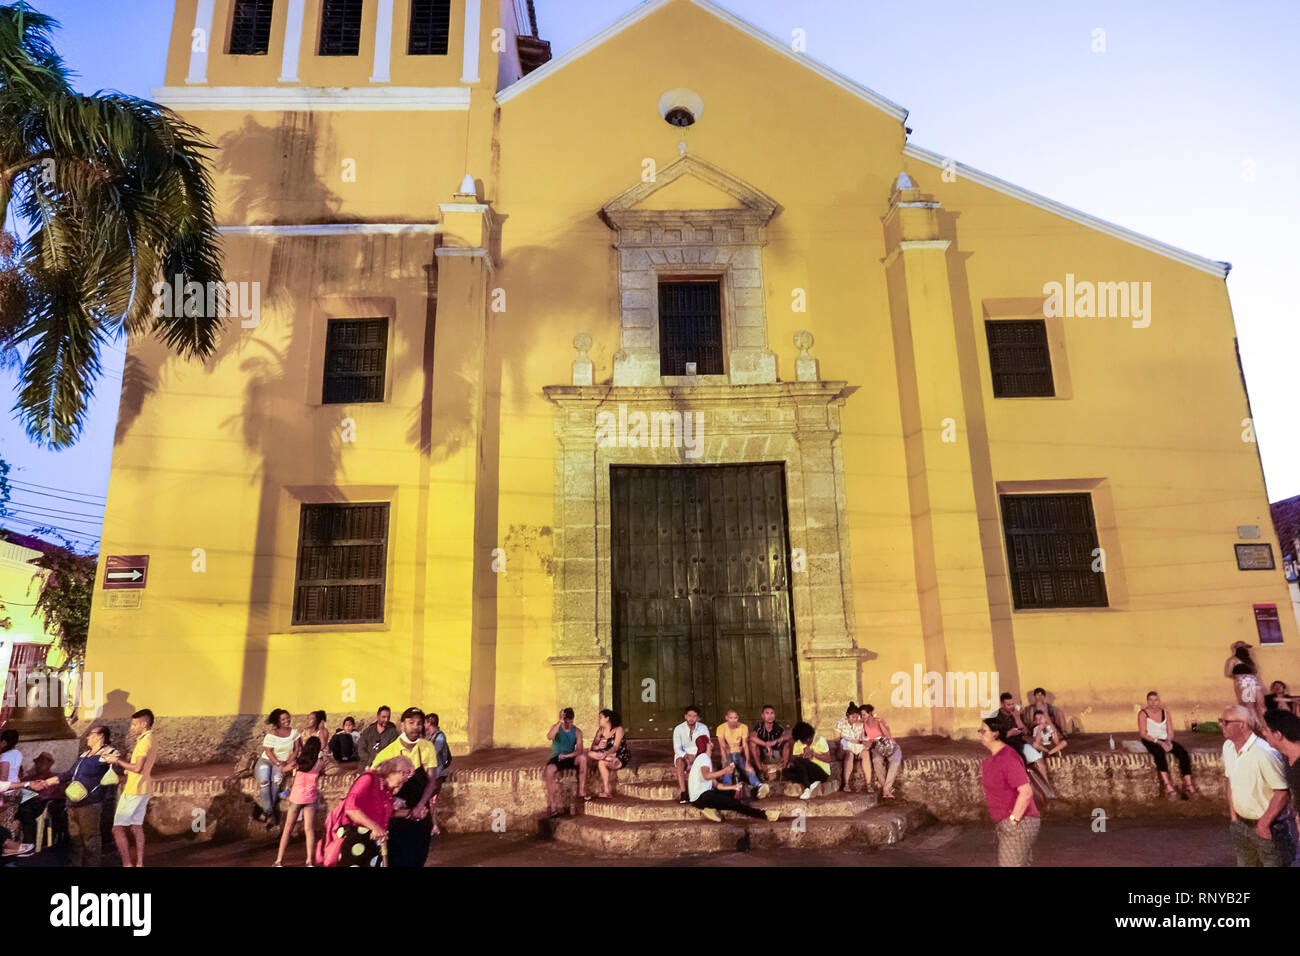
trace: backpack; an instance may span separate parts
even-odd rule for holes
[[[330,748],[334,755],[336,760],[340,762],[351,762],[356,760],[356,743],[351,734],[344,731],[338,731],[331,741]]]
[[[445,751],[446,758],[444,766],[448,767],[451,765],[453,758],[446,740],[445,734],[440,729],[434,740],[435,746],[439,753],[440,758]],[[441,737],[441,744],[438,743],[436,737]]]

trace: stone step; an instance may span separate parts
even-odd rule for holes
[[[665,782],[646,782],[630,779],[626,781],[618,781],[615,786],[616,793],[644,800],[677,802],[680,794],[675,779],[671,779]],[[772,783],[771,796],[798,797],[803,788],[797,783],[779,780]],[[819,786],[816,792],[818,796],[840,792],[840,777],[834,777]],[[855,785],[855,791],[862,791],[863,784],[858,781]],[[590,792],[599,792],[598,788]]]
[[[773,823],[725,814],[722,825],[703,818],[694,821],[630,822],[594,816],[565,817],[556,821],[553,831],[555,840],[602,854],[671,857],[694,853],[734,852],[747,832],[751,849],[770,849],[780,847],[830,847],[842,844],[883,845],[897,843],[929,822],[929,813],[917,803],[895,802],[870,809],[852,817],[807,817],[800,819],[783,819]]]
[[[583,816],[633,822],[653,822],[696,821],[702,819],[702,812],[695,807],[665,800],[645,800],[617,796],[608,800],[595,799],[583,805]],[[761,801],[753,801],[752,805],[761,810],[777,810],[784,817],[792,817],[801,810],[806,817],[852,817],[875,806],[875,800],[869,794],[830,794],[812,798],[807,801],[788,796],[771,796]]]

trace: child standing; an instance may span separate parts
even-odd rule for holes
[[[276,860],[273,866],[283,867],[283,857],[291,838],[293,829],[300,811],[303,816],[307,855],[307,866],[314,866],[315,834],[314,828],[315,806],[319,797],[317,783],[323,760],[320,739],[313,734],[303,742],[297,761],[297,766],[289,797],[290,806],[282,833]]]

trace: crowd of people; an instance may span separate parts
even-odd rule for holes
[[[282,867],[300,818],[305,839],[305,865],[375,866],[423,867],[434,835],[438,834],[435,806],[453,760],[438,714],[409,706],[394,723],[390,706],[381,706],[371,724],[357,732],[355,718],[346,716],[337,732],[329,733],[324,710],[310,713],[302,730],[293,731],[293,716],[279,707],[267,715],[267,731],[252,770],[258,790],[253,819],[264,822],[268,831],[281,833],[274,867]],[[328,813],[322,842],[316,843],[316,811],[325,809],[318,781],[330,761],[344,768],[358,768],[361,772],[342,801]],[[288,810],[281,820],[280,802],[287,801]]]
[[[0,835],[4,856],[29,857],[35,850],[37,824],[44,819],[53,830],[66,829],[72,864],[92,867],[100,865],[105,809],[112,807],[112,836],[124,867],[144,867],[145,836],[144,820],[152,788],[152,774],[157,755],[153,734],[154,713],[146,708],[132,714],[129,735],[134,741],[129,758],[113,747],[111,729],[98,723],[87,731],[85,749],[67,772],[52,774],[54,759],[48,752],[37,755],[29,771],[21,773],[22,759],[17,731],[8,728],[0,733]],[[134,841],[134,859],[130,851]]]
[[[325,711],[310,712],[299,730],[288,710],[272,710],[251,770],[256,786],[254,817],[280,838],[273,866],[280,867],[299,832],[305,837],[305,865],[422,867],[437,826],[437,803],[453,759],[437,714],[409,706],[396,723],[387,705],[361,730],[351,715],[331,734]],[[904,754],[887,721],[868,704],[849,703],[829,741],[804,720],[782,725],[773,706],[765,705],[752,729],[732,707],[711,733],[697,706],[688,706],[672,734],[672,761],[680,802],[718,823],[726,813],[776,822],[778,810],[760,808],[778,779],[797,783],[800,800],[814,799],[839,765],[839,789],[852,793],[856,773],[885,800],[893,800]],[[102,834],[108,823],[123,866],[144,866],[144,822],[157,754],[151,710],[131,715],[129,756],[115,748],[111,728],[97,723],[87,731],[85,747],[68,770],[55,774],[53,756],[41,752],[25,772],[15,730],[0,730],[0,842],[5,858],[32,854],[39,825],[67,835],[72,865],[98,867],[102,857]],[[1291,866],[1300,854],[1300,701],[1278,680],[1265,691],[1249,645],[1236,641],[1223,668],[1237,700],[1219,716],[1231,842],[1240,866]],[[1025,707],[1003,692],[997,710],[979,726],[979,740],[989,753],[981,765],[981,783],[997,842],[999,866],[1031,865],[1043,803],[1057,798],[1047,763],[1068,747],[1065,720],[1040,686]],[[579,801],[610,799],[617,773],[632,764],[632,749],[619,714],[606,708],[596,713],[594,734],[589,742],[567,706],[545,734],[552,747],[542,775],[550,817],[566,812],[557,778],[574,771]],[[1174,739],[1175,718],[1154,689],[1137,710],[1138,739],[1154,763],[1165,797],[1187,800],[1199,796],[1188,751]],[[319,783],[330,764],[361,771],[342,800],[327,813],[323,840],[317,841],[317,821],[326,811]],[[599,780],[599,791],[588,792],[592,776]]]
[[[894,785],[902,760],[902,751],[885,720],[869,705],[858,706],[851,701],[844,717],[836,724],[834,744],[817,734],[811,724],[801,721],[788,728],[778,722],[775,708],[765,704],[752,731],[736,709],[728,709],[711,735],[696,705],[688,706],[672,735],[672,755],[680,803],[698,807],[708,819],[720,820],[723,809],[756,818],[775,813],[758,811],[744,799],[765,800],[778,778],[798,783],[801,799],[811,799],[830,778],[833,760],[843,761],[843,789],[851,792],[855,756],[870,790],[874,777],[882,782],[883,799],[894,799]],[[569,770],[577,774],[578,800],[610,799],[613,774],[630,764],[631,754],[619,714],[605,708],[597,713],[597,730],[589,748],[584,746],[583,730],[575,724],[574,709],[565,707],[546,733],[552,751],[543,771],[549,816],[555,818],[564,813],[558,782],[558,775]],[[599,772],[602,790],[594,795],[587,793],[589,770],[593,765]]]

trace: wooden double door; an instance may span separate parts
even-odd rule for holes
[[[681,720],[683,708],[692,702],[701,708],[701,716],[712,729],[732,706],[753,727],[764,704],[773,704],[784,721],[796,719],[799,711],[790,580],[790,551],[783,463],[711,466],[615,466],[611,468],[611,568],[614,656],[614,697],[630,736],[666,737]]]

